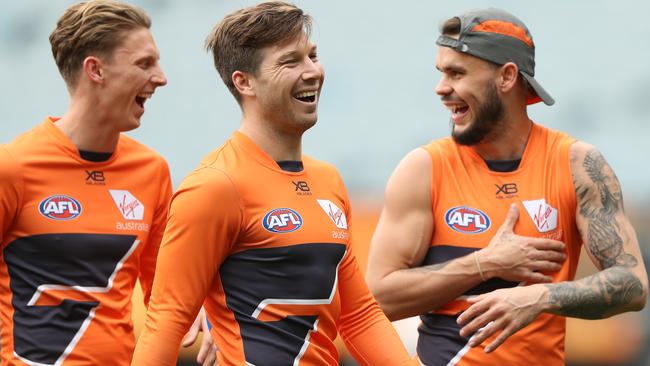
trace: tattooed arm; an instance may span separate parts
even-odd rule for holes
[[[648,281],[634,229],[625,215],[621,188],[616,176],[599,151],[593,146],[577,141],[570,150],[572,171],[577,200],[576,222],[589,256],[600,272],[580,280],[549,285],[551,312],[567,316],[591,319],[603,318],[627,311],[638,311],[644,307],[648,294]]]
[[[472,305],[458,317],[458,321],[463,327],[459,333],[464,337],[471,337],[469,345],[473,347],[481,344],[491,336],[496,335],[493,341],[484,348],[487,353],[492,352],[510,336],[533,321],[540,313],[547,312],[572,317],[599,319],[627,311],[639,310],[644,307],[648,293],[648,282],[635,233],[624,213],[621,189],[615,175],[602,156],[594,147],[577,141],[570,149],[571,167],[577,199],[576,223],[588,253],[600,271],[593,275],[579,280],[545,285],[540,284],[493,291],[468,300]]]

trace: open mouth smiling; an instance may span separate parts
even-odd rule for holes
[[[318,92],[314,90],[315,91],[308,91],[300,92],[294,95],[294,98],[302,102],[307,103],[312,103],[316,101],[316,99]]]

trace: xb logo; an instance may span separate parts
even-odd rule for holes
[[[296,181],[298,182],[292,181],[295,187],[295,191],[301,191],[306,192],[310,191],[310,189],[306,181]]]
[[[308,185],[306,181],[292,181],[293,185],[294,185],[296,194],[299,195],[310,195],[312,194]]]
[[[518,193],[518,189],[516,183],[506,183],[502,185],[494,184],[497,188],[496,194],[497,198],[508,198],[513,196],[517,194]],[[506,196],[508,197],[503,197]]]
[[[86,184],[105,184],[105,179],[104,172],[102,171],[91,171],[85,170],[86,176]]]

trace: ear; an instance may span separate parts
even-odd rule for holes
[[[517,65],[512,62],[508,62],[500,67],[499,73],[499,77],[497,87],[502,92],[507,92],[511,90],[515,87],[518,77],[519,71]]]
[[[231,76],[232,81],[234,85],[238,91],[242,96],[255,96],[254,83],[253,77],[248,73],[240,71],[234,71]]]
[[[83,72],[91,81],[102,84],[104,81],[104,76],[103,67],[102,63],[100,59],[94,56],[89,56],[84,59],[82,66]]]

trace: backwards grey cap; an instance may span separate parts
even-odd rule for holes
[[[531,34],[523,22],[508,12],[498,9],[490,8],[482,10],[476,10],[457,16],[461,23],[460,32],[457,39],[446,35],[441,35],[436,42],[437,45],[451,48],[459,52],[464,53],[501,65],[511,61],[517,65],[521,74],[527,81],[536,94],[528,97],[528,105],[542,101],[548,105],[554,105],[554,100],[541,86],[534,78],[535,58],[535,48]]]

